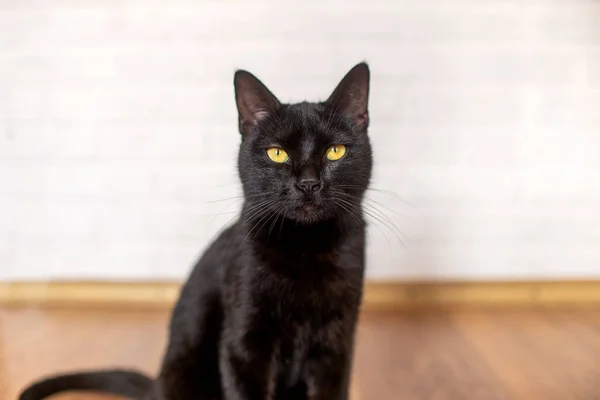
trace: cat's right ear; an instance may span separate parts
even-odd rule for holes
[[[236,102],[239,119],[239,130],[241,134],[246,135],[252,132],[254,128],[259,122],[277,111],[281,104],[279,101],[259,79],[249,72],[242,70],[237,70],[234,76],[234,82]]]

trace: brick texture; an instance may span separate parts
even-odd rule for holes
[[[505,279],[600,277],[600,4],[590,0],[481,0],[288,2],[284,1],[133,0],[3,0],[0,4],[0,279],[147,279],[182,278],[203,248],[240,207],[235,161],[238,140],[231,74],[237,67],[251,70],[284,100],[318,99],[326,97],[343,74],[358,61],[367,60],[372,66],[371,134],[377,158],[369,211],[369,276],[373,279],[408,278]]]

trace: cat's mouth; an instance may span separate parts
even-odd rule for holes
[[[312,195],[314,196],[305,196],[298,208],[302,210],[317,212],[321,207],[322,205],[322,200],[318,198],[319,197]]]
[[[294,218],[299,221],[307,223],[314,223],[326,218],[325,211],[321,205],[317,203],[314,199],[307,199],[301,204],[297,206]]]
[[[317,208],[313,202],[309,201],[307,202],[306,202],[300,206],[300,209],[305,212],[316,212],[317,210]]]

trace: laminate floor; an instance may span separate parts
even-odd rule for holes
[[[352,396],[355,400],[600,400],[600,310],[495,311],[436,311],[404,313],[367,313],[362,316],[357,339]],[[74,369],[113,366],[133,366],[155,374],[165,344],[168,313],[163,311],[11,309],[0,309],[0,400],[13,400],[24,385],[42,375]],[[76,393],[57,396],[56,400],[111,399],[115,397]]]

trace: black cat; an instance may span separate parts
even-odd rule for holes
[[[19,400],[37,400],[65,390],[97,390],[145,400],[347,400],[357,318],[362,298],[365,261],[365,223],[363,218],[362,199],[371,178],[372,156],[367,132],[370,71],[366,63],[360,63],[347,73],[327,101],[315,103],[282,104],[255,76],[245,71],[236,71],[234,81],[241,137],[238,166],[245,198],[239,221],[222,233],[199,260],[183,289],[172,316],[169,343],[158,378],[154,380],[135,371],[113,370],[83,372],[47,378],[32,385],[22,393]]]

